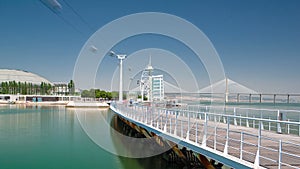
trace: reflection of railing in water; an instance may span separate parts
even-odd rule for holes
[[[204,147],[208,147],[221,153],[226,154],[241,160],[250,162],[256,166],[263,166],[269,168],[279,168],[283,167],[296,168],[300,168],[300,143],[299,136],[291,135],[291,133],[299,135],[300,121],[288,121],[278,120],[276,114],[271,118],[265,118],[264,110],[240,108],[232,108],[232,111],[227,109],[226,112],[232,112],[229,114],[223,114],[224,110],[219,111],[210,107],[202,107],[198,109],[194,107],[189,107],[183,110],[175,109],[167,109],[155,107],[137,106],[128,107],[124,105],[115,105],[118,112],[126,117],[149,126],[164,133],[168,134],[174,137],[179,137],[183,140],[190,141],[199,146]],[[251,110],[254,111],[254,117],[249,117]],[[243,111],[248,112],[248,114],[239,113]],[[284,134],[277,134],[280,132]]]

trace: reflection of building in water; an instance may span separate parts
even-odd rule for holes
[[[140,86],[141,96],[143,101],[162,101],[164,98],[164,86],[163,75],[153,75],[153,68],[151,65],[151,59],[150,57],[148,66],[143,70],[140,82]]]

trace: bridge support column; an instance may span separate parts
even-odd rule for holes
[[[262,103],[262,94],[259,94],[259,102]]]

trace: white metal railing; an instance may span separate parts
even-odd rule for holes
[[[185,109],[198,112],[222,112],[226,114],[231,115],[237,116],[246,117],[246,120],[242,120],[242,118],[237,119],[236,117],[234,120],[234,124],[237,125],[258,128],[258,126],[257,121],[253,120],[247,120],[247,118],[250,118],[268,119],[271,121],[263,121],[262,128],[271,131],[276,131],[279,133],[288,134],[292,134],[300,136],[300,128],[298,124],[297,126],[297,122],[300,122],[300,110],[271,109],[263,108],[262,109],[256,108],[235,107],[229,106],[226,107],[222,106],[210,106],[194,105],[190,105],[185,108]],[[296,122],[296,124],[288,123],[281,123],[282,125],[278,126],[278,124],[271,120],[275,120],[291,122]]]
[[[242,108],[242,110],[247,110],[247,114],[238,113],[237,108],[232,108],[234,112],[225,114],[221,111],[212,111],[212,107],[207,107],[196,109],[186,108],[188,109],[170,109],[137,105],[131,106],[120,104],[112,103],[112,105],[118,112],[127,117],[167,133],[183,139],[188,140],[200,145],[209,147],[221,152],[241,159],[253,163],[257,166],[272,167],[276,166],[279,168],[283,167],[296,168],[300,168],[300,141],[298,136],[291,134],[294,128],[299,134],[300,122],[289,120],[279,120],[275,118],[263,118],[264,110],[259,110],[261,113],[260,118],[252,114],[249,110],[254,110]]]

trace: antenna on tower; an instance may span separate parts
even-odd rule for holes
[[[151,53],[149,56],[149,62],[147,68],[146,66],[147,71],[148,69],[149,71],[150,76],[153,69],[153,67],[151,65]]]
[[[151,66],[151,54],[149,54],[149,64],[147,65]]]

